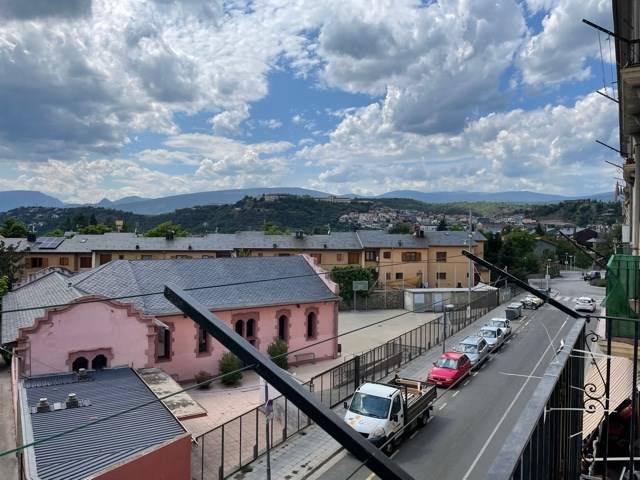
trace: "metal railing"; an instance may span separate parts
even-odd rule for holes
[[[585,319],[577,319],[567,335],[565,348],[559,351],[542,377],[532,396],[489,471],[488,478],[497,479],[543,480],[552,479],[561,479],[574,480],[580,477],[581,468],[582,434],[584,403],[584,385],[585,359],[583,355],[571,355],[571,349],[584,350],[585,342]]]
[[[349,398],[363,381],[379,381],[441,342],[444,336],[444,324],[440,316],[363,353],[354,356],[341,364],[313,377],[304,385],[323,404],[332,408]],[[266,417],[261,406],[255,408],[197,437],[192,453],[192,478],[204,480],[220,480],[244,469],[266,451],[267,445]],[[276,447],[311,424],[308,417],[282,395],[273,400],[273,414],[269,424],[269,448]],[[514,289],[507,293],[496,291],[491,302],[483,297],[472,303],[468,317],[466,307],[447,313],[447,337],[457,333],[503,302],[507,301],[517,294]]]

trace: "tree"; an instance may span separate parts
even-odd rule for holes
[[[242,368],[241,362],[232,352],[225,352],[219,360],[219,371],[220,375],[225,375],[221,378],[221,382],[226,385],[235,385],[241,381],[243,376],[241,371],[237,371]]]
[[[27,228],[24,223],[14,218],[10,217],[5,220],[4,225],[0,229],[0,234],[6,238],[23,238],[27,236],[28,232]]]
[[[4,296],[9,290],[9,279],[7,275],[4,275],[0,277],[0,298]]]
[[[437,227],[437,231],[443,231],[447,230],[447,225],[446,221],[445,216],[442,216],[439,223]]]
[[[265,235],[285,235],[289,233],[288,229],[285,227],[281,227],[278,225],[272,222],[267,222],[264,224],[264,228],[263,230]]]
[[[336,267],[331,270],[331,279],[339,285],[340,289],[340,295],[346,300],[351,300],[354,294],[353,289],[353,281],[368,281],[370,286],[373,279],[373,275],[372,270],[368,268],[364,268],[360,266],[351,265],[349,266],[340,266]],[[360,292],[360,294],[365,296],[369,294],[365,290],[364,292]]]
[[[412,226],[408,223],[404,222],[400,222],[395,224],[388,230],[388,233],[393,234],[408,234],[412,232]]]
[[[55,229],[46,233],[45,236],[52,237],[60,237],[64,236],[64,231],[63,231],[60,229]]]
[[[166,221],[147,231],[145,236],[150,237],[163,237],[170,233],[177,237],[182,237],[187,236],[190,234],[179,225],[174,223],[170,221]]]
[[[285,370],[288,369],[288,360],[286,355],[288,351],[288,346],[286,342],[282,339],[278,337],[267,347],[267,352],[273,362],[281,368]]]
[[[98,225],[98,222],[94,213],[92,213],[89,220],[89,225],[96,226],[94,225]]]
[[[536,235],[540,236],[544,236],[545,234],[545,232],[541,224],[537,222],[535,230]]]
[[[83,227],[78,230],[78,233],[83,234],[102,234],[113,231],[112,229],[106,225],[102,224],[90,224],[89,226]]]
[[[0,239],[0,277],[6,277],[7,279],[9,288],[19,279],[23,266],[24,252],[20,251],[12,245],[7,245]]]

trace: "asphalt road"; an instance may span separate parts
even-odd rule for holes
[[[510,341],[498,352],[467,382],[455,389],[441,392],[428,425],[404,440],[393,456],[394,460],[416,479],[486,479],[489,468],[539,382],[535,377],[543,374],[574,320],[547,304],[536,311],[527,311],[527,317],[519,324]],[[564,278],[552,280],[551,285],[557,299],[572,307],[574,297],[586,295],[600,298],[604,296],[604,288],[590,287],[576,274],[565,274]],[[359,461],[344,452],[335,464],[323,473],[322,478],[345,479],[358,467]],[[363,466],[352,478],[361,480],[378,478]]]

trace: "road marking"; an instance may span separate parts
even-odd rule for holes
[[[492,355],[488,360],[488,361],[492,361],[494,358]]]
[[[507,345],[511,340],[511,338],[510,338],[506,341]]]
[[[414,431],[410,436],[409,439],[413,439],[418,433],[418,430]]]
[[[469,384],[470,380],[466,380],[463,384],[463,386],[465,386]]]
[[[499,429],[524,390],[528,384],[531,378],[526,378],[523,384],[509,405],[485,442],[482,448],[475,458],[473,462],[463,477],[463,480],[467,480],[479,461],[483,455]],[[548,351],[553,345],[548,345],[538,361],[531,371],[529,375],[532,376],[544,359]],[[563,323],[556,333],[552,340],[554,340],[559,336],[567,322],[567,318]]]
[[[427,421],[427,423],[431,422],[433,419],[434,418],[430,416]]]
[[[440,410],[444,409],[447,405],[447,402],[446,402],[440,406],[439,409]]]
[[[452,397],[456,397],[459,393],[459,391],[455,391],[452,395]]]
[[[472,374],[474,377],[478,375],[478,372],[477,371]]]
[[[397,449],[392,453],[394,454],[391,454],[389,458],[393,459],[399,452],[401,450]]]
[[[378,478],[375,474],[371,473],[367,478],[366,480],[373,480],[377,478]]]

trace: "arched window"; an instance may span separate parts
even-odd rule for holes
[[[309,312],[307,315],[307,338],[310,339],[315,338],[317,333],[317,317],[315,312]]]
[[[236,320],[235,326],[234,328],[236,333],[244,337],[244,321],[242,320],[238,320],[237,322]]]
[[[93,358],[91,365],[92,370],[99,370],[105,368],[107,365],[107,359],[105,355],[99,354]]]
[[[87,358],[83,357],[78,357],[73,361],[72,366],[72,370],[77,372],[80,368],[88,369],[89,363]]]
[[[281,315],[278,319],[278,337],[283,340],[287,342],[288,330],[288,324],[289,320],[287,316],[285,315]]]
[[[255,336],[255,319],[251,318],[247,320],[246,325],[246,338],[251,344],[255,346],[256,341]]]

